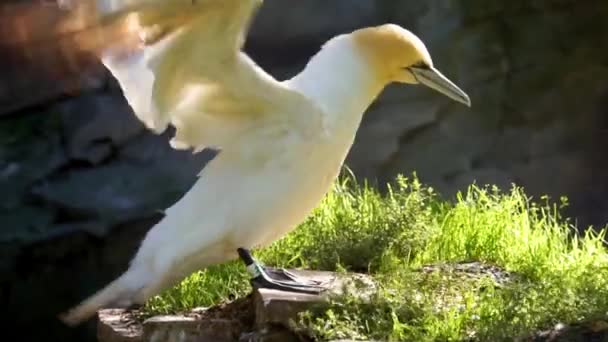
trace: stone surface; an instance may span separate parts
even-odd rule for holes
[[[221,319],[217,319],[202,321],[194,317],[178,316],[157,316],[144,321],[143,326],[143,341],[150,342],[230,342],[235,340],[235,327],[240,324],[231,320]]]
[[[98,313],[99,321],[97,327],[97,338],[99,342],[232,342],[239,338],[242,322],[232,319],[202,319],[195,315],[182,315],[156,316],[141,322],[132,314],[122,309],[105,309]]]
[[[99,95],[88,94],[75,99],[70,99],[58,104],[55,108],[62,116],[66,147],[69,157],[75,160],[84,161],[97,166],[112,155],[120,147],[144,131],[144,126],[137,120],[127,102],[116,94]]]
[[[97,334],[99,342],[128,342],[132,341],[153,342],[222,342],[226,341],[261,342],[277,342],[302,341],[289,328],[293,319],[297,319],[298,313],[318,305],[323,305],[333,296],[347,292],[364,297],[376,288],[370,277],[360,274],[337,274],[339,273],[298,270],[289,271],[304,279],[312,279],[323,282],[328,291],[320,295],[312,295],[264,289],[254,290],[253,295],[210,308],[199,308],[182,315],[157,316],[144,320],[142,324],[137,318],[136,312],[114,309],[101,310],[98,314]]]
[[[516,274],[509,272],[502,268],[494,265],[480,262],[456,262],[454,263],[448,263],[425,265],[420,268],[419,271],[426,274],[436,273],[440,274],[444,274],[446,278],[453,277],[459,277],[463,282],[470,281],[478,281],[481,279],[487,278],[491,279],[496,286],[504,286],[512,283],[519,277]]]
[[[375,289],[375,285],[370,277],[360,274],[339,274],[331,272],[312,271],[304,270],[289,270],[302,279],[308,279],[322,282],[328,290],[318,295],[302,293],[282,291],[270,289],[255,289],[253,297],[253,304],[255,312],[255,323],[257,327],[262,327],[270,325],[281,325],[287,327],[291,326],[291,321],[296,320],[298,313],[327,302],[333,296],[337,296],[342,294],[346,291],[364,298],[368,295]]]
[[[292,320],[297,319],[297,314],[312,306],[323,303],[325,299],[317,295],[298,293],[285,292],[277,290],[267,289],[258,289],[254,295],[256,325],[261,327],[270,324],[280,324],[285,326],[289,326]]]
[[[112,330],[112,333],[105,333],[112,338],[105,341],[99,338],[99,342],[114,342],[113,338],[124,338],[131,337],[130,333],[135,331],[138,338],[143,342],[157,341],[212,342],[237,341],[243,336],[250,335],[258,337],[266,336],[267,333],[274,333],[275,330],[253,331],[253,310],[249,296],[208,308],[196,308],[189,312],[178,315],[156,316],[143,320],[140,314],[136,311],[125,312],[124,310],[102,310],[99,314],[99,321],[97,328],[99,337],[101,331]],[[122,328],[126,326],[130,329]]]
[[[327,342],[382,342],[380,341],[366,341],[356,340],[346,339],[343,339],[339,340],[332,340]]]
[[[116,162],[102,167],[75,171],[63,175],[33,188],[32,193],[37,198],[60,208],[71,221],[84,221],[88,218],[93,218],[110,226],[130,220],[162,210],[177,200],[188,189],[194,178],[178,178],[169,170],[159,167],[153,168],[154,172],[139,177],[135,176],[140,168],[136,165],[126,162]]]
[[[584,322],[573,325],[557,324],[551,329],[537,333],[520,341],[541,342],[576,342],[599,341],[604,341],[608,340],[608,322],[601,320]]]
[[[249,34],[249,39],[254,43],[260,43],[273,46],[290,45],[303,40],[316,41],[330,37],[336,34],[358,28],[363,25],[371,25],[379,23],[379,8],[376,1],[358,0],[334,0],[330,7],[324,0],[316,0],[302,1],[297,4],[297,11],[292,10],[294,5],[280,0],[266,0],[263,5],[255,21],[253,28]],[[341,16],[341,20],[336,20],[336,16]],[[349,13],[346,17],[343,13]]]
[[[0,241],[4,242],[21,243],[28,241],[40,241],[45,239],[49,233],[50,228],[55,218],[56,212],[52,209],[33,206],[22,206],[14,209],[0,210],[0,221],[4,226],[0,233]]]
[[[50,113],[45,113],[40,115],[26,114],[21,117],[7,118],[0,121],[0,186],[2,193],[0,208],[7,209],[14,209],[26,202],[29,188],[34,184],[51,176],[55,171],[68,163],[68,159],[62,147],[61,132],[61,123],[59,117]]]
[[[106,309],[98,311],[98,317],[99,321],[97,331],[97,338],[99,342],[142,342],[142,329],[141,325],[137,324],[132,316],[128,311],[121,309]]]
[[[289,330],[285,328],[279,327],[268,328],[260,329],[262,330],[249,333],[245,333],[241,335],[238,341],[241,342],[304,342],[301,338]]]

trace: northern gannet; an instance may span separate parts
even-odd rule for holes
[[[220,149],[220,153],[200,172],[198,180],[185,195],[166,211],[166,216],[148,232],[126,271],[108,285],[60,317],[65,323],[73,325],[88,319],[100,309],[108,306],[123,307],[142,303],[197,270],[241,256],[257,277],[267,281],[260,286],[288,287],[305,290],[315,284],[300,284],[295,278],[282,283],[273,277],[250,256],[249,249],[270,244],[300,224],[326,194],[337,177],[354,139],[364,112],[389,83],[422,84],[470,107],[469,97],[436,69],[424,43],[411,32],[393,23],[359,29],[330,39],[298,75],[281,83],[264,71],[241,50],[251,21],[263,0],[84,0],[80,3],[71,0],[77,19],[95,18],[101,28],[94,33],[101,44],[84,42],[83,46],[98,53],[102,62],[118,81],[125,97],[137,117],[153,132],[162,133],[170,124],[177,130],[170,144],[177,149],[191,149],[196,152],[208,147]]]

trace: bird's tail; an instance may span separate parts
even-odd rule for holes
[[[111,306],[124,308],[129,306],[134,303],[133,300],[136,295],[145,285],[142,278],[137,276],[137,273],[130,269],[118,278],[102,289],[73,308],[58,317],[65,323],[70,326],[75,326],[87,320],[96,314],[98,310]]]

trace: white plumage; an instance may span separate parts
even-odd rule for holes
[[[126,272],[105,288],[61,317],[66,323],[75,324],[90,317],[102,307],[142,303],[198,269],[235,258],[239,247],[250,248],[266,245],[282,236],[302,221],[324,196],[337,176],[352,143],[364,112],[387,83],[396,82],[430,84],[435,70],[424,45],[411,33],[395,25],[386,25],[361,30],[337,37],[328,42],[298,76],[280,83],[256,65],[241,49],[251,17],[262,0],[93,0],[93,14],[106,24],[120,22],[123,36],[134,35],[101,50],[102,61],[118,81],[126,98],[137,116],[149,129],[161,134],[170,124],[176,127],[176,134],[171,143],[174,148],[199,151],[206,147],[219,148],[222,152],[201,171],[197,184],[166,212],[166,216],[149,231]],[[439,76],[439,90],[462,102],[468,103],[467,95]]]

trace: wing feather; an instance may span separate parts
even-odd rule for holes
[[[116,58],[111,54],[101,59],[118,80],[139,118],[154,132],[163,132],[169,124],[176,128],[176,134],[171,143],[177,149],[193,148],[198,151],[205,147],[224,148],[262,120],[262,116],[277,112],[279,103],[274,99],[283,98],[289,92],[248,58],[241,50],[250,21],[260,1],[248,0],[197,0],[189,10],[190,16],[173,27],[159,26],[156,21],[147,19],[153,12],[144,13],[141,17],[142,27],[140,32],[147,32],[152,26],[161,32],[168,32],[160,39],[133,54],[129,59]],[[145,78],[153,78],[153,82],[148,82]]]
[[[97,55],[118,81],[127,100],[140,120],[152,131],[160,134],[171,124],[177,131],[171,145],[179,149],[192,148],[197,151],[207,147],[225,148],[249,130],[271,122],[290,120],[289,112],[308,103],[303,96],[289,89],[261,69],[241,50],[250,24],[263,0],[67,0],[70,16],[56,24],[58,33],[74,35],[73,44],[81,51],[88,51]],[[43,38],[30,33],[29,38]]]

